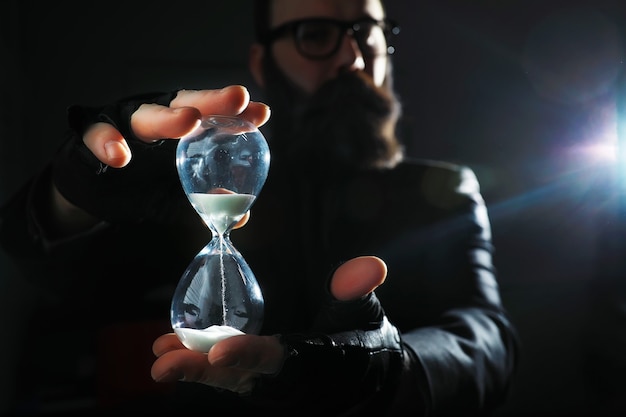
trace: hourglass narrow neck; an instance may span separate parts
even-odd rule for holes
[[[220,233],[213,228],[211,226],[210,229],[212,233],[212,239],[217,239],[230,243],[230,233],[231,229],[230,228]]]
[[[226,232],[221,234],[215,233],[214,232],[211,240],[205,247],[206,253],[215,255],[216,254],[220,254],[222,255],[227,254],[230,256],[240,256],[239,252],[234,246],[230,238],[230,232]]]

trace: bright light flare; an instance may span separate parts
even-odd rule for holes
[[[618,158],[618,150],[616,142],[607,143],[601,143],[589,144],[580,146],[577,150],[580,153],[585,157],[590,159],[591,161],[600,162],[615,163]]]

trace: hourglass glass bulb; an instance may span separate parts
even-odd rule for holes
[[[267,142],[256,126],[241,118],[222,116],[209,116],[204,118],[197,129],[179,140],[176,153],[176,164],[183,188],[195,209],[214,233],[222,234],[236,224],[252,205],[265,182],[268,173],[270,156]]]
[[[231,229],[250,209],[266,180],[269,168],[269,150],[266,140],[254,125],[240,118],[221,116],[207,116],[197,129],[179,140],[176,153],[176,163],[182,186],[191,204],[212,232],[212,239],[194,258],[180,280],[173,296],[171,310],[171,322],[173,329],[185,346],[190,349],[205,352],[217,341],[235,334],[248,333],[257,333],[260,329],[263,317],[263,298],[257,281],[243,257],[231,243],[229,234]]]

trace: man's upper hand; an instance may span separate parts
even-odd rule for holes
[[[257,126],[261,126],[269,119],[270,111],[268,106],[262,103],[250,101],[249,93],[245,87],[237,85],[232,85],[219,90],[181,90],[171,102],[169,107],[152,103],[148,104],[142,104],[133,114],[131,118],[131,128],[137,138],[147,143],[170,138],[180,138],[194,129],[203,115],[216,114],[241,117],[248,120]],[[119,131],[112,125],[104,122],[98,122],[87,129],[83,138],[86,146],[103,164],[116,168],[124,167],[131,161],[131,151],[125,139]]]

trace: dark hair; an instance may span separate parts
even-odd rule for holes
[[[259,42],[266,37],[270,30],[270,20],[271,14],[272,0],[254,0],[253,8],[254,30],[255,36],[255,40]]]

